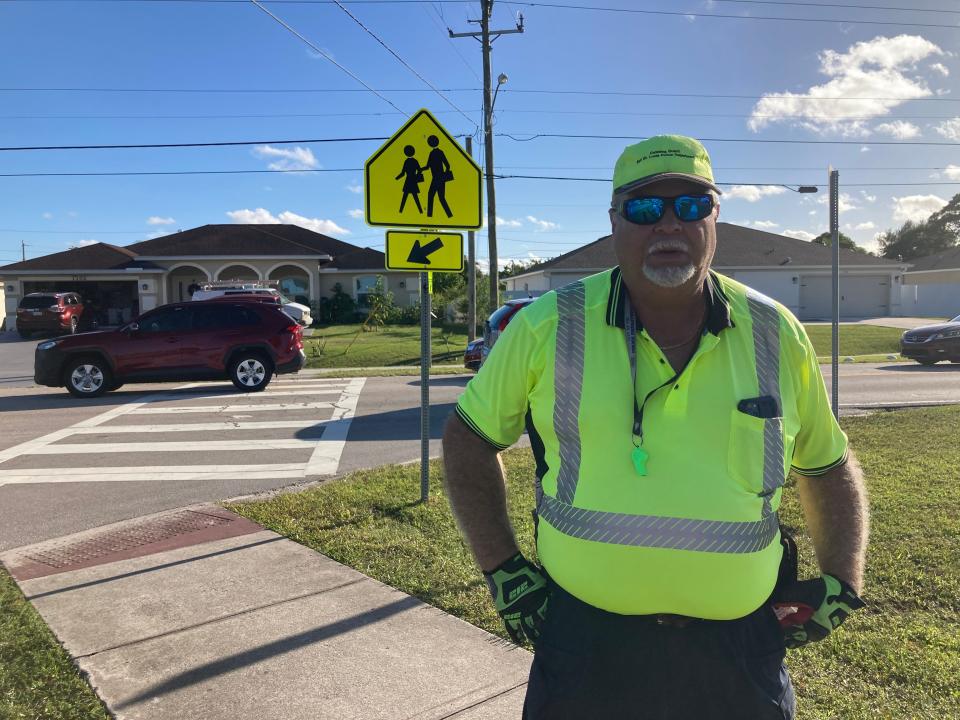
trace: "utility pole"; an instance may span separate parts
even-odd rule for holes
[[[26,245],[25,241],[21,241],[22,262],[23,261],[27,260],[26,259],[25,249]]]
[[[832,357],[831,361],[832,367],[832,407],[835,417],[839,417],[838,399],[839,391],[838,365],[840,300],[839,285],[839,188],[839,178],[838,171],[829,167],[829,200],[830,230],[832,246]]]
[[[484,139],[487,204],[487,224],[490,270],[490,307],[492,311],[499,307],[499,277],[497,255],[495,192],[494,183],[493,134],[493,108],[495,101],[495,94],[492,90],[490,56],[493,41],[501,35],[524,32],[523,17],[520,13],[515,29],[501,30],[490,30],[489,23],[493,8],[494,0],[481,0],[481,19],[477,21],[468,21],[481,24],[481,32],[455,33],[448,27],[448,33],[451,38],[472,37],[481,41],[483,55]],[[506,75],[500,75],[497,88],[506,81]]]
[[[468,343],[476,339],[476,328],[477,324],[476,309],[476,266],[475,243],[475,234],[473,230],[467,232],[468,240],[468,277],[467,281],[468,289],[468,327],[467,332],[468,338]],[[472,156],[472,136],[466,136],[466,150],[468,155]]]

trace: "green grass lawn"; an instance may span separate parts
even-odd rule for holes
[[[899,340],[904,331],[902,329],[868,325],[841,324],[839,328],[839,355],[846,356],[881,354],[899,354]],[[804,325],[818,356],[830,356],[832,351],[832,327],[828,325]]]
[[[312,336],[304,339],[307,367],[316,368],[399,366],[414,366],[420,364],[421,353],[420,326],[387,326],[375,331],[364,331],[360,324],[328,326],[314,329]],[[466,331],[462,328],[449,329],[434,327],[431,334],[432,362],[442,364],[462,364],[463,353],[467,343]]]
[[[81,677],[79,672],[39,615],[25,598],[9,574],[0,567],[0,718],[7,720],[106,720],[110,717],[90,687]]]
[[[887,718],[891,720],[960,718],[960,512],[960,485],[957,481],[960,451],[955,430],[960,426],[960,407],[908,410],[846,419],[842,422],[867,474],[872,506],[872,530],[865,597],[870,604],[827,641],[788,653],[797,689],[800,720]],[[419,505],[419,468],[415,465],[355,473],[347,479],[301,493],[281,495],[266,502],[233,506],[234,510],[274,530],[500,636],[506,637],[480,576],[458,534],[441,487],[441,465],[431,465],[431,502]],[[523,550],[532,555],[533,460],[526,449],[504,453],[509,485],[509,512]],[[790,480],[781,512],[783,522],[801,529],[799,540],[805,575],[814,573],[812,545],[803,531],[804,525],[793,484]]]
[[[360,324],[329,326],[315,329],[313,336],[304,340],[309,368],[324,368],[398,366],[417,366],[420,362],[420,326],[388,326],[376,331],[364,331]],[[896,328],[850,324],[840,326],[840,356],[859,356],[872,355],[877,362],[884,362],[886,354],[899,354],[899,339],[903,331]],[[435,364],[462,364],[462,355],[467,343],[466,333],[462,328],[448,329],[433,327],[432,332],[432,357]],[[806,328],[818,356],[829,359],[831,351],[831,327],[827,325],[808,325]]]

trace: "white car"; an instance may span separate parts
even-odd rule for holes
[[[200,301],[223,297],[236,296],[266,295],[277,298],[281,306],[281,309],[303,327],[309,327],[313,322],[309,307],[299,303],[292,302],[276,289],[250,286],[252,287],[216,288],[201,288],[193,293],[191,300]]]

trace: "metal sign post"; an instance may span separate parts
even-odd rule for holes
[[[835,418],[839,417],[838,401],[839,397],[839,369],[838,371],[840,298],[839,289],[839,216],[838,171],[829,168],[829,186],[830,228],[832,247],[832,389],[832,407]]]
[[[431,341],[431,300],[429,276],[428,272],[420,272],[421,323],[421,502],[427,504],[429,497],[429,451],[430,429],[429,377],[432,356]]]

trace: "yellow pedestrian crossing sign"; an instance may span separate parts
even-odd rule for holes
[[[398,227],[478,229],[481,225],[481,170],[472,159],[425,108],[414,114],[365,164],[365,218],[368,225]]]
[[[463,235],[458,233],[391,231],[386,232],[386,269],[395,270],[417,270],[423,272],[461,272],[464,266],[463,249]]]

